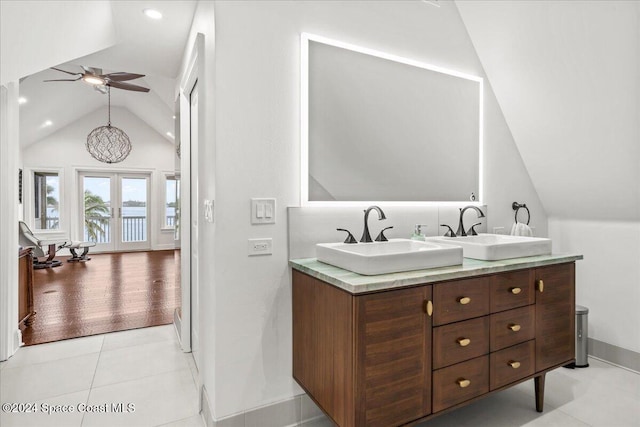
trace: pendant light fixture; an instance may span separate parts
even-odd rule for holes
[[[123,161],[129,154],[132,148],[130,140],[126,133],[117,127],[111,126],[110,113],[110,88],[107,84],[108,102],[108,121],[107,126],[101,126],[94,129],[88,134],[86,145],[87,150],[93,158],[101,162],[111,164]]]

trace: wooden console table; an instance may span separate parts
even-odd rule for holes
[[[34,307],[33,276],[33,254],[31,248],[26,248],[19,251],[19,272],[18,305],[18,316],[19,326],[29,327],[35,314]]]

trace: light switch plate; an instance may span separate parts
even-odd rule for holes
[[[248,239],[248,256],[268,255],[272,255],[272,238],[262,238],[260,239]]]
[[[251,224],[274,224],[276,221],[276,198],[251,198]]]

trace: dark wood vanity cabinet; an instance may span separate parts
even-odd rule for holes
[[[309,276],[293,270],[293,373],[295,378],[323,410],[340,426],[380,426],[401,425],[431,413],[431,317],[426,314],[426,302],[431,299],[431,285],[365,295],[357,297]]]
[[[367,294],[352,294],[298,271],[293,270],[293,376],[325,413],[339,426],[398,426],[429,418],[525,380],[536,378],[536,409],[542,410],[545,373],[574,360],[575,289],[574,262],[463,279],[446,281]]]
[[[536,371],[541,371],[567,361],[574,358],[575,352],[575,264],[562,264],[535,269],[536,303]]]
[[[355,356],[355,383],[356,396],[355,425],[386,426],[404,424],[431,412],[431,317],[426,314],[427,308],[425,302],[431,300],[431,285],[407,289],[366,295],[354,298]]]

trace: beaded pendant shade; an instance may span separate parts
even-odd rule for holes
[[[101,126],[94,129],[88,134],[86,145],[87,150],[96,160],[109,164],[121,162],[128,156],[132,148],[130,140],[126,133],[117,127],[111,126],[110,113],[110,87],[107,85],[108,95],[108,124],[105,126]]]

